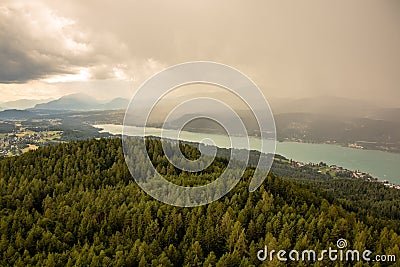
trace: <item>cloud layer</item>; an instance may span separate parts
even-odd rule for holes
[[[81,89],[92,90],[101,81],[121,81],[130,82],[132,87],[136,87],[150,75],[166,66],[193,60],[211,60],[231,65],[245,72],[259,84],[268,96],[283,97],[300,97],[318,95],[346,96],[380,102],[382,104],[395,105],[395,99],[400,97],[400,26],[400,3],[396,0],[319,1],[315,0],[297,1],[255,1],[249,2],[233,0],[214,1],[208,0],[192,2],[179,0],[161,1],[152,0],[146,1],[58,1],[42,0],[40,1],[6,2],[0,5],[0,61],[2,65],[0,72],[0,90],[11,89],[13,84],[37,81],[57,84],[59,88],[73,88],[78,82]],[[121,95],[128,94],[131,90],[121,88]]]

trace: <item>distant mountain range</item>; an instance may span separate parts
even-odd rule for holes
[[[113,110],[124,109],[128,106],[129,100],[122,98],[116,98],[108,102],[101,102],[90,96],[83,94],[71,94],[73,95],[68,95],[52,101],[45,103],[36,104],[33,109],[58,110],[68,110],[79,111],[102,110]]]
[[[326,97],[319,96],[315,97],[298,99],[282,98],[274,98],[269,100],[274,115],[287,114],[300,114],[317,115],[321,117],[325,116],[327,120],[334,118],[338,120],[344,120],[366,118],[374,120],[383,120],[387,121],[400,122],[400,108],[384,107],[378,106],[377,104],[368,102],[363,100],[358,100],[342,97],[324,96]]]
[[[304,114],[312,114],[316,115],[334,117],[340,120],[354,118],[367,118],[381,120],[400,122],[400,108],[385,108],[360,100],[355,100],[346,98],[328,97],[316,97],[299,99],[283,98],[268,99],[270,103],[274,115],[299,113]],[[34,110],[75,111],[115,110],[122,110],[126,109],[129,103],[128,99],[119,97],[107,102],[98,100],[88,95],[79,93],[81,94],[73,94],[64,96],[58,99],[49,99],[35,100],[23,99],[0,103],[0,111],[12,109],[23,110]],[[162,117],[166,111],[161,109]],[[212,110],[206,110],[212,113]]]
[[[43,99],[39,100],[31,99],[22,99],[14,101],[11,101],[0,103],[0,110],[17,109],[21,110],[35,107],[35,105],[49,102],[50,101],[55,100],[51,98],[47,99]]]

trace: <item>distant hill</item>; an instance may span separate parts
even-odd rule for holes
[[[48,98],[50,99],[43,99],[39,100],[33,99],[20,99],[15,101],[11,101],[5,102],[0,104],[0,109],[6,110],[9,109],[21,109],[19,110],[31,108],[38,104],[46,103],[53,100],[54,99]]]
[[[375,149],[396,152],[400,152],[400,120],[393,116],[394,112],[388,111],[387,114],[382,112],[382,117],[393,119],[389,120],[357,117],[341,117],[336,115],[309,113],[288,113],[274,114],[277,137],[279,141],[291,140],[292,141],[300,141],[316,143],[336,143],[346,145],[350,143],[355,143],[369,149]],[[203,132],[220,134],[226,132],[216,123],[207,119],[196,119],[185,125],[184,130],[196,132]],[[259,127],[256,120],[242,110],[239,113],[245,125],[249,135],[257,135],[259,131]],[[189,114],[186,114],[166,125],[166,128],[178,129],[178,126],[187,121],[187,117],[193,117]],[[154,127],[161,127],[162,124],[155,124]],[[226,117],[225,121],[229,121],[229,117]]]
[[[25,110],[10,109],[10,110],[1,111],[0,114],[0,119],[5,120],[26,120],[31,118],[35,116],[36,115],[32,112]]]
[[[183,125],[185,125],[184,129],[189,131],[198,132],[225,134],[226,130],[220,125],[211,119],[201,117],[200,114],[185,114],[175,120],[171,121],[171,123],[165,125],[166,128],[179,129]],[[254,116],[250,111],[242,110],[238,110],[237,112],[247,130],[250,135],[256,135],[259,131],[259,127],[257,122]],[[233,119],[227,114],[219,114],[219,118],[223,118],[223,121],[227,122]],[[232,129],[232,134],[239,134],[241,133],[240,129]],[[195,119],[190,121],[188,124],[183,124],[188,121],[188,118],[198,117]],[[211,111],[209,114],[210,118],[214,117]],[[273,130],[272,128],[267,130]]]
[[[90,96],[83,94],[73,94],[64,96],[56,100],[51,101],[47,103],[39,104],[35,105],[35,109],[60,110],[74,110],[78,111],[99,110],[104,110],[125,109],[129,102],[127,99],[121,98],[116,98],[109,102],[105,103],[100,102],[94,98]]]
[[[280,114],[275,116],[278,140],[282,141],[287,139],[292,140],[300,140],[308,142],[324,143],[325,142],[336,142],[340,144],[357,143],[365,148],[383,150],[395,152],[400,152],[400,121],[394,121],[366,118],[354,118],[340,119],[336,117],[325,115],[321,115],[305,113],[288,113],[286,114]]]
[[[39,109],[62,110],[86,110],[95,109],[98,103],[97,103],[96,99],[84,94],[74,94],[70,95],[64,96],[56,100],[51,101],[47,103],[39,104],[35,105],[35,109]]]
[[[400,122],[400,108],[388,108],[384,109],[379,109],[375,116],[377,120],[378,119],[385,120],[387,121]]]
[[[371,103],[361,100],[357,100],[341,97],[325,96],[327,97],[317,96],[319,97],[303,98],[299,99],[281,98],[272,99],[269,101],[274,114],[291,113],[306,113],[322,115],[328,115],[343,118],[367,118],[374,117],[381,108]]]
[[[106,110],[107,110],[126,109],[130,101],[124,98],[116,98],[107,103],[103,104],[102,105],[103,109]]]

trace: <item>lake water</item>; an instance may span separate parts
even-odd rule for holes
[[[400,184],[400,154],[373,150],[364,150],[344,147],[336,145],[324,144],[297,143],[295,142],[277,142],[276,149],[276,153],[291,159],[307,163],[311,162],[313,163],[324,162],[330,165],[334,164],[352,170],[359,170],[370,173],[373,176],[383,180],[388,180],[393,183]],[[217,146],[227,148],[231,147],[230,140],[227,136],[215,134],[194,133],[192,132],[182,131],[179,136],[181,140],[193,142],[199,142],[206,138],[212,139]],[[115,125],[109,124],[107,125],[96,125],[93,127],[104,128],[103,132],[108,132],[112,134],[122,134],[122,125]],[[125,134],[133,136],[142,136],[142,127],[125,127]],[[249,139],[251,149],[260,150],[260,139],[251,136]],[[161,129],[148,127],[146,130],[146,136],[161,136]],[[172,130],[164,130],[164,136],[168,137],[173,135],[176,132]],[[245,143],[246,137],[240,137],[242,141],[238,148],[246,148]]]

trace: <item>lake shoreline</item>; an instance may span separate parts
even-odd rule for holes
[[[285,142],[277,141],[275,153],[283,156],[287,158],[306,163],[316,163],[323,162],[329,165],[336,165],[352,171],[360,170],[382,180],[387,180],[395,184],[400,184],[400,154],[385,151],[351,148],[337,144],[322,144],[301,142],[283,141]],[[122,133],[123,125],[107,124],[101,125],[93,125],[93,127],[104,129],[100,132],[106,132],[117,135]],[[180,138],[185,141],[198,142],[205,133],[195,133],[186,131],[182,131],[185,138]],[[230,144],[227,136],[212,134],[208,134],[219,142],[215,145],[229,149]],[[260,144],[261,139],[254,137],[248,137],[253,147],[249,148],[260,151]],[[160,134],[161,129],[148,127],[148,135],[152,135],[156,136]],[[138,132],[141,127],[128,126],[133,132],[133,136],[137,136],[134,131]]]

